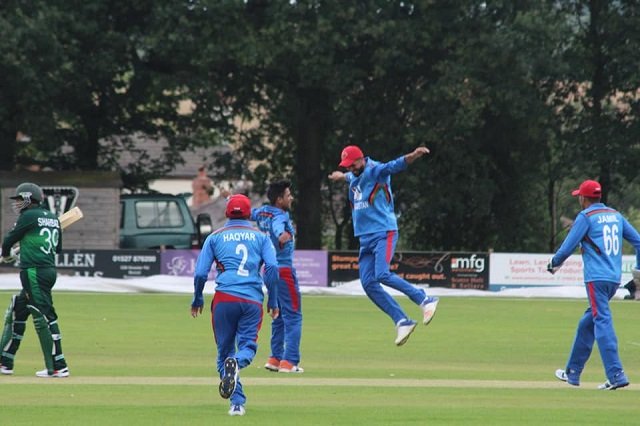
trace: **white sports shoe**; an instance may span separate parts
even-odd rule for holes
[[[428,325],[432,320],[435,315],[439,299],[438,297],[426,297],[424,301],[420,305],[423,312],[423,324]]]
[[[555,377],[559,380],[566,382],[571,385],[574,386],[579,386],[580,384],[579,375],[575,373],[575,370],[570,370],[570,374],[567,374],[567,371],[564,369],[557,369],[555,372]]]
[[[555,377],[559,380],[566,382],[567,381],[567,377],[565,369],[557,369],[555,372]]]
[[[608,380],[604,383],[598,386],[598,389],[603,390],[614,390],[625,387],[629,385],[629,381],[627,377],[623,371],[622,371],[616,375],[613,381]]]
[[[231,416],[241,416],[245,415],[245,409],[243,405],[235,404],[237,405],[231,405],[230,409],[228,413]]]
[[[69,369],[66,367],[60,370],[56,370],[51,374],[50,375],[47,369],[44,369],[36,372],[36,376],[38,377],[45,378],[63,378],[67,377],[71,374],[70,373]]]
[[[403,320],[396,326],[397,332],[397,336],[395,340],[395,345],[399,346],[403,345],[407,341],[411,334],[417,326],[417,322],[410,320]]]
[[[0,365],[0,374],[7,375],[11,375],[14,373],[13,369],[9,369],[9,368],[2,365]]]

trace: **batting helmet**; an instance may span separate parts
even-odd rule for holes
[[[33,183],[25,182],[16,187],[15,195],[9,198],[14,200],[13,209],[16,213],[20,213],[24,209],[32,204],[40,204],[44,199],[43,191],[39,186]]]
[[[19,184],[16,188],[15,195],[9,198],[16,200],[21,199],[27,201],[39,203],[43,201],[44,197],[42,189],[37,185],[33,183],[26,182]]]

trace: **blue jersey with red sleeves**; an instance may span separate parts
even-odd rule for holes
[[[584,266],[584,282],[602,281],[620,283],[621,279],[622,251],[623,238],[628,241],[634,246],[636,253],[636,268],[640,261],[640,234],[619,212],[601,203],[595,203],[580,212],[577,216],[568,235],[552,259],[552,266],[559,266],[572,254],[576,247],[580,244]]]
[[[279,272],[273,245],[267,235],[252,226],[251,222],[245,220],[231,219],[221,228],[215,231],[207,237],[197,261],[194,276],[196,283],[205,282],[211,267],[214,261],[217,270],[216,283],[216,290],[250,300],[262,303],[264,299],[262,287],[263,281],[260,272],[263,262],[265,267],[264,280],[269,289],[277,284]]]
[[[346,180],[349,184],[349,198],[352,210],[352,215],[355,237],[373,233],[397,230],[397,221],[394,210],[394,202],[391,187],[391,175],[403,171],[408,167],[404,156],[386,163],[380,163],[367,157],[365,167],[359,177],[350,172],[345,174]]]
[[[295,246],[295,231],[290,218],[289,213],[277,207],[269,205],[266,205],[256,209],[252,209],[251,219],[256,222],[260,230],[269,234],[272,242],[276,250],[276,256],[279,266],[293,266],[293,257]],[[283,245],[279,243],[279,236],[286,232],[291,235],[291,239]]]

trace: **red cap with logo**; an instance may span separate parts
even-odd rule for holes
[[[357,146],[353,145],[349,145],[344,148],[341,154],[341,161],[339,164],[340,167],[346,168],[350,166],[357,160],[364,157],[362,150]]]
[[[249,198],[246,196],[241,194],[237,194],[231,196],[228,200],[225,213],[227,218],[248,218],[251,214],[251,204]]]
[[[578,189],[572,191],[572,196],[582,196],[590,198],[600,198],[602,194],[602,191],[600,183],[594,180],[586,180],[582,182]]]

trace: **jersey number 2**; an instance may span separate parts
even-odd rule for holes
[[[248,277],[249,276],[249,272],[245,267],[248,257],[248,251],[247,247],[243,244],[238,244],[236,247],[236,251],[234,252],[238,255],[240,254],[242,255],[242,259],[238,267],[237,274],[244,277]]]

